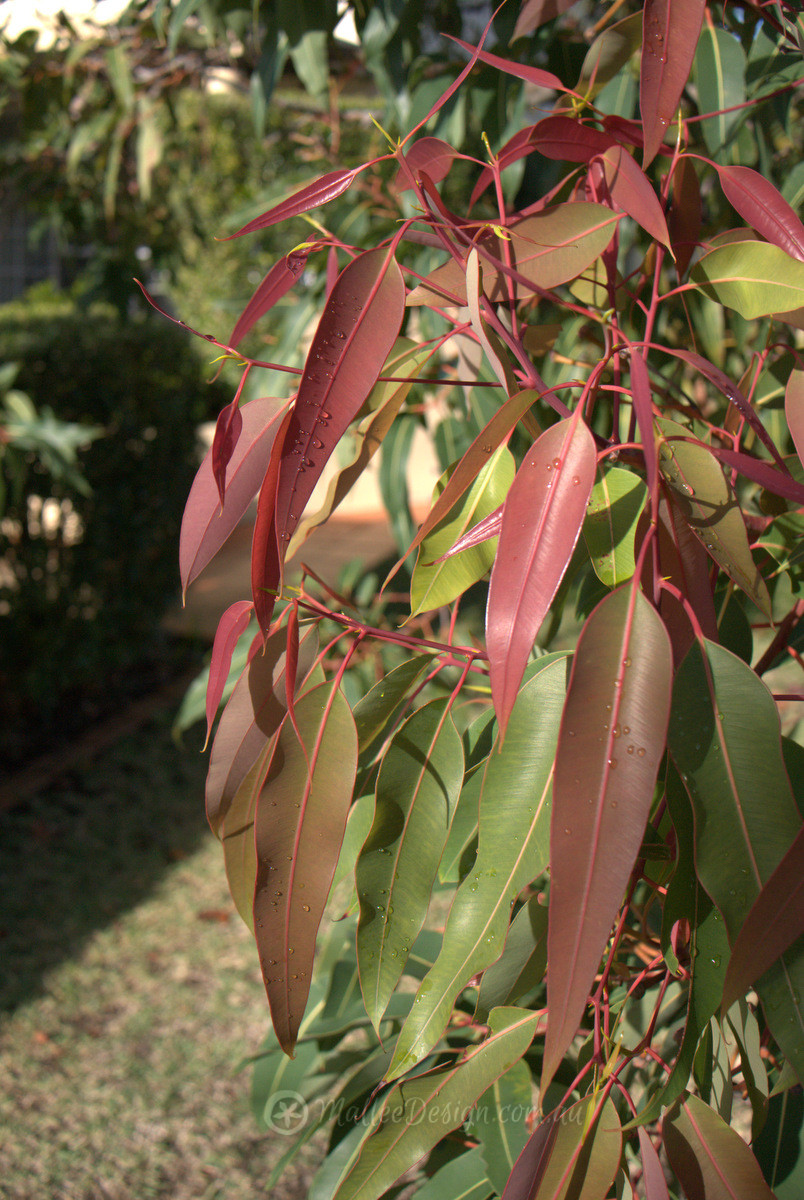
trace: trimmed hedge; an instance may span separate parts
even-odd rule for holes
[[[109,307],[85,309],[61,298],[15,302],[0,309],[0,360],[21,364],[15,384],[38,405],[49,406],[60,419],[104,426],[107,434],[81,453],[81,469],[92,490],[89,497],[56,484],[32,463],[24,496],[8,506],[0,547],[3,569],[0,584],[0,751],[14,756],[15,743],[27,740],[19,724],[50,722],[89,696],[102,708],[105,689],[119,686],[121,674],[154,654],[159,642],[158,623],[178,591],[177,547],[182,511],[197,463],[196,428],[231,398],[222,384],[205,382],[211,372],[201,361],[189,336],[157,317],[122,322]],[[54,497],[62,506],[49,505],[50,527],[42,527],[39,497]]]

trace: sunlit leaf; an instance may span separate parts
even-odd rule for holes
[[[642,480],[632,472],[614,467],[603,467],[600,479],[593,486],[583,526],[584,537],[595,572],[607,587],[615,587],[631,578],[635,570],[634,545],[637,525],[647,497],[647,490]]]
[[[253,606],[250,601],[239,601],[229,606],[220,619],[215,635],[210,663],[206,695],[207,740],[211,730],[229,674],[234,650],[239,639],[250,624]]]
[[[296,249],[276,262],[258,286],[235,325],[229,339],[229,345],[234,348],[254,326],[295,284],[303,272],[310,252],[314,248],[312,244],[307,247]]]
[[[546,663],[522,689],[510,717],[505,744],[496,743],[485,765],[480,801],[478,854],[473,868],[458,889],[451,908],[439,957],[421,984],[414,1007],[399,1036],[388,1078],[394,1078],[421,1060],[439,1040],[450,1017],[455,998],[472,977],[496,960],[503,951],[512,901],[547,865],[553,760],[565,687],[566,664],[563,657]]]
[[[658,614],[636,588],[629,585],[609,594],[593,612],[582,631],[575,652],[556,758],[550,845],[551,880],[548,943],[548,1022],[542,1084],[552,1077],[583,1016],[586,1001],[641,843],[652,800],[659,763],[664,753],[672,674],[672,657],[669,639]]]
[[[497,543],[492,539],[442,561],[438,561],[465,531],[497,509],[505,499],[514,477],[515,469],[513,457],[505,446],[501,446],[485,463],[471,486],[451,512],[421,543],[411,582],[411,610],[414,614],[431,610],[450,603],[486,574],[492,566]],[[437,484],[437,494],[442,493],[451,474],[450,469]]]
[[[736,1131],[729,1127],[718,1114],[696,1096],[690,1096],[686,1101],[677,1103],[665,1116],[662,1125],[663,1140],[671,1166],[688,1196],[709,1200],[775,1200],[750,1149]]]
[[[241,407],[242,427],[238,440],[228,464],[225,497],[222,507],[216,481],[213,475],[211,449],[206,455],[195,477],[188,499],[182,523],[179,554],[183,592],[215,555],[240,521],[259,489],[265,473],[266,461],[278,429],[285,402],[270,397],[253,401]]]
[[[479,1140],[487,1174],[497,1192],[501,1194],[515,1162],[528,1139],[526,1120],[533,1109],[532,1081],[531,1074],[526,1063],[520,1061],[494,1082],[478,1101],[468,1125],[467,1132]]]
[[[357,174],[354,170],[339,169],[328,173],[301,189],[244,226],[229,237],[234,238],[272,225],[303,213],[327,203],[348,189]]]
[[[594,439],[578,413],[550,427],[537,440],[525,458],[506,499],[497,553],[490,581],[486,628],[492,694],[501,731],[505,729],[535,638],[556,593],[579,536],[594,479],[596,456]]]
[[[545,1127],[553,1126],[556,1134],[544,1145],[544,1152],[537,1156],[526,1146],[504,1190],[502,1200],[605,1200],[619,1166],[622,1150],[622,1133],[617,1111],[610,1098],[605,1101],[596,1120],[587,1129],[587,1122],[595,1109],[594,1097],[580,1101],[566,1110],[547,1119],[530,1139],[541,1149]]]
[[[697,40],[693,72],[700,114],[713,113],[699,124],[710,154],[714,156],[723,150],[743,116],[743,111],[738,107],[745,101],[745,55],[739,40],[724,28],[715,25],[710,19],[705,23]]]
[[[804,370],[796,368],[791,371],[785,392],[785,414],[792,439],[800,461],[804,464]]]
[[[350,805],[357,763],[357,737],[349,706],[339,691],[326,682],[300,698],[295,707],[296,727],[305,745],[300,744],[293,726],[284,723],[258,803],[255,824],[257,867],[254,902],[254,929],[274,1030],[285,1052],[292,1053],[308,997],[317,934],[335,872]]]
[[[706,0],[646,0],[643,17],[644,30],[641,59],[640,84],[640,107],[644,138],[643,168],[647,167],[656,155],[673,122],[683,90],[689,76],[701,28]]]
[[[634,219],[652,238],[670,248],[670,237],[662,207],[651,184],[630,153],[620,145],[609,148],[592,161],[592,168],[597,167],[614,204]],[[596,176],[590,168],[590,178],[596,182]]]
[[[416,1191],[416,1200],[489,1200],[495,1190],[488,1179],[480,1147],[476,1147],[460,1155],[439,1169]]]
[[[319,510],[306,516],[299,522],[287,548],[286,557],[290,559],[312,530],[322,525],[338,507],[364,472],[381,445],[418,374],[431,352],[429,347],[421,346],[407,338],[398,338],[383,368],[383,375],[409,377],[405,382],[396,383],[388,381],[376,382],[363,406],[364,414],[352,429],[354,444],[352,452],[329,482],[326,496]]]
[[[333,1200],[379,1200],[399,1177],[424,1157],[433,1146],[464,1121],[478,1099],[494,1081],[522,1057],[532,1040],[538,1016],[521,1009],[499,1008],[490,1015],[488,1036],[456,1063],[398,1084],[387,1093],[381,1104],[372,1114],[369,1135],[360,1148],[357,1159],[333,1196]]]
[[[712,558],[767,616],[771,618],[771,604],[766,585],[752,557],[741,509],[730,485],[712,453],[703,445],[683,440],[692,436],[684,427],[665,419],[657,420],[657,427],[666,439],[661,446],[659,464],[662,473],[672,489],[676,505]]]
[[[414,712],[397,732],[384,755],[377,782],[375,815],[371,829],[356,865],[356,883],[361,906],[357,942],[360,979],[366,1010],[377,1027],[402,972],[408,953],[425,920],[433,884],[463,778],[464,766],[462,743],[451,718],[448,700],[435,700]]]
[[[404,284],[398,264],[383,248],[362,254],[343,270],[329,296],[308,353],[285,442],[286,450],[280,467],[276,493],[276,529],[282,558],[292,535],[328,459],[372,389],[397,338],[404,312]]]
[[[770,181],[758,172],[746,166],[715,163],[724,193],[737,212],[767,241],[779,247],[792,257],[804,261],[804,226],[795,212]]]
[[[277,732],[286,714],[285,664],[286,642],[285,629],[278,629],[251,657],[246,668],[238,681],[222,714],[212,747],[206,787],[207,818],[214,833],[218,833],[220,823],[241,785],[270,740]],[[306,678],[313,665],[318,647],[317,629],[310,626],[300,643],[297,678]]]
[[[704,255],[697,261],[690,274],[690,280],[707,295],[729,308],[733,308],[746,319],[795,310],[804,305],[804,262],[792,257],[777,246],[755,240],[741,240],[715,249]]]

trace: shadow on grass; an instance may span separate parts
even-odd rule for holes
[[[0,954],[6,966],[0,977],[0,1011],[8,1011],[43,991],[45,973],[79,951],[84,940],[143,899],[158,883],[170,864],[191,854],[209,833],[204,814],[203,791],[207,760],[196,749],[199,741],[193,730],[182,750],[171,739],[172,707],[156,713],[148,723],[100,754],[90,765],[71,771],[20,807],[0,814],[0,876],[5,881],[0,893]]]

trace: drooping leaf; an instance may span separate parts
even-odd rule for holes
[[[748,914],[735,940],[724,986],[722,1009],[724,1014],[738,998],[791,947],[794,941],[804,933],[804,825],[775,870],[764,885]]]
[[[712,383],[747,422],[756,434],[759,439],[780,466],[784,467],[781,457],[765,427],[738,385],[734,384],[725,372],[694,352],[673,348],[667,351],[697,369]]]
[[[551,882],[548,941],[548,1023],[542,1080],[543,1089],[555,1071],[580,1022],[594,977],[640,847],[652,801],[658,766],[664,753],[672,676],[672,655],[668,636],[657,613],[635,586],[626,586],[606,596],[590,616],[578,639],[562,722],[556,759],[550,844]]]
[[[455,1064],[432,1071],[398,1084],[389,1091],[381,1104],[372,1114],[371,1125],[354,1164],[340,1184],[332,1200],[379,1200],[398,1178],[424,1157],[433,1146],[452,1130],[460,1126],[478,1099],[494,1080],[511,1068],[525,1053],[533,1037],[538,1016],[521,1009],[505,1008],[495,1010],[489,1018],[489,1035]]]
[[[726,197],[735,209],[762,237],[794,258],[804,261],[804,225],[791,207],[774,186],[760,173],[746,166],[715,163],[722,188]]]
[[[642,43],[643,15],[641,10],[607,27],[595,38],[586,54],[575,90],[589,100],[593,100],[609,81],[616,76],[640,48]]]
[[[678,960],[671,948],[671,935],[680,922],[689,923],[689,940],[685,950],[689,956],[690,980],[681,1042],[667,1078],[645,1103],[637,1118],[641,1127],[654,1121],[665,1107],[674,1102],[688,1085],[697,1047],[720,1003],[729,950],[724,922],[721,915],[697,880],[694,861],[694,825],[691,805],[680,778],[671,765],[668,769],[665,794],[676,836],[676,867],[668,887],[662,923],[662,946],[666,960],[674,971],[678,972]]]
[[[280,466],[276,497],[276,528],[282,556],[329,457],[373,387],[396,340],[404,312],[404,283],[397,262],[383,248],[363,253],[343,270],[330,294],[312,342],[299,387],[286,440],[288,450]]]
[[[574,0],[523,0],[512,37],[512,42],[518,38],[534,32],[536,28],[564,12],[570,7]]]
[[[356,866],[356,882],[360,903],[357,948],[361,987],[367,1012],[377,1028],[405,965],[407,955],[424,922],[437,869],[463,779],[464,765],[462,742],[454,726],[448,700],[435,700],[414,712],[399,729],[385,753],[378,775],[374,821]]]
[[[228,607],[220,619],[214,639],[208,678],[206,698],[207,740],[208,740],[227,680],[235,647],[239,639],[250,623],[253,606],[250,601],[238,601]]]
[[[265,398],[249,402],[240,409],[243,424],[238,440],[228,464],[225,497],[222,505],[213,472],[211,451],[207,453],[194,479],[185,509],[180,536],[179,560],[183,592],[213,558],[239,522],[259,489],[265,473],[266,462],[279,427],[285,402],[274,398]]]
[[[505,744],[496,743],[485,765],[479,807],[479,846],[474,867],[459,887],[452,904],[439,957],[422,982],[413,1008],[399,1036],[388,1078],[396,1078],[424,1057],[440,1039],[449,1019],[456,996],[473,976],[496,960],[503,950],[512,902],[522,889],[545,869],[548,861],[548,831],[553,761],[565,686],[566,665],[563,656],[536,664],[537,672],[522,689],[510,717]]]
[[[533,1105],[531,1073],[526,1063],[521,1060],[498,1078],[479,1099],[468,1124],[467,1132],[480,1142],[486,1172],[498,1193],[502,1193],[515,1162],[528,1139],[526,1120],[532,1111]]]
[[[614,588],[632,577],[635,569],[634,546],[637,525],[647,497],[647,490],[642,480],[632,472],[616,467],[603,467],[600,479],[593,486],[583,526],[585,542],[596,574],[607,587]]]
[[[651,184],[630,153],[621,144],[609,148],[593,159],[590,165],[590,180],[595,184],[603,183],[615,205],[635,220],[652,238],[671,249],[671,244],[665,216],[658,198]]]
[[[686,521],[714,560],[757,606],[771,618],[771,605],[767,587],[752,557],[741,509],[730,485],[716,459],[706,446],[683,440],[692,436],[684,427],[665,419],[659,419],[656,426],[666,439],[660,447],[659,467],[673,492],[674,501]]]
[[[645,1192],[645,1200],[670,1200],[667,1184],[659,1156],[647,1132],[643,1126],[639,1126],[638,1131],[640,1154],[643,1170],[643,1185]]]
[[[652,162],[671,126],[685,85],[690,73],[703,19],[705,0],[646,0],[643,17],[644,26],[640,76],[640,108],[644,138],[643,170]]]
[[[538,150],[545,157],[559,161],[585,163],[589,162],[595,155],[605,153],[616,141],[612,134],[602,131],[564,114],[555,114],[545,118],[532,128],[529,137],[530,145]]]
[[[573,1105],[562,1113],[551,1115],[535,1132],[531,1140],[535,1146],[526,1145],[503,1192],[502,1200],[604,1200],[615,1177],[622,1153],[622,1133],[617,1111],[611,1099],[606,1099],[597,1117],[587,1129],[587,1122],[595,1110],[594,1096]],[[551,1137],[550,1126],[556,1131]]]
[[[729,1127],[722,1118],[698,1097],[690,1096],[686,1101],[677,1103],[664,1117],[662,1125],[663,1140],[671,1166],[688,1196],[700,1197],[704,1200],[775,1200],[750,1149],[736,1131]]]
[[[677,160],[673,172],[673,187],[668,222],[679,277],[684,275],[697,245],[702,223],[702,211],[700,189],[693,159],[682,154]]]
[[[505,442],[518,421],[536,401],[537,395],[532,389],[526,389],[518,392],[507,399],[486,424],[480,434],[476,437],[452,471],[444,487],[414,538],[410,548],[415,549],[448,514],[470,487],[490,455]]]
[[[714,114],[701,121],[701,130],[710,154],[714,157],[720,154],[743,117],[743,111],[739,107],[745,100],[745,55],[739,40],[724,28],[717,26],[709,19],[703,26],[695,48],[694,75],[699,111],[702,115],[708,113]]]
[[[553,600],[579,536],[594,479],[596,460],[595,442],[577,410],[575,415],[550,427],[537,440],[524,459],[506,500],[497,553],[490,581],[486,629],[492,693],[497,718],[503,733],[535,638]]]
[[[253,903],[257,866],[254,827],[258,799],[276,743],[276,735],[267,741],[262,752],[239,786],[219,823],[218,834],[223,848],[224,862],[230,894],[239,914],[249,929],[253,931]]]
[[[327,203],[347,190],[358,173],[356,170],[339,169],[322,176],[244,226],[225,240],[229,240],[289,219]]]
[[[450,603],[486,574],[493,564],[496,545],[493,540],[486,540],[476,547],[453,555],[442,561],[438,561],[468,529],[497,509],[503,502],[514,478],[515,469],[513,457],[505,446],[501,446],[487,460],[471,486],[451,512],[421,543],[411,582],[411,610],[414,614],[431,610]],[[448,470],[436,486],[438,494],[443,491],[452,472]]]
[[[758,896],[798,836],[802,824],[782,758],[779,719],[771,694],[749,666],[721,646],[706,641],[703,649],[695,643],[676,675],[668,744],[691,799],[695,813],[695,856],[697,875],[723,915],[732,946]],[[794,945],[762,977],[756,986],[772,1033],[801,1078],[804,1073],[804,1014],[801,997],[804,992],[804,952]]]
[[[212,747],[206,786],[207,818],[214,833],[218,833],[220,823],[244,780],[270,740],[276,733],[286,714],[284,677],[286,641],[284,629],[278,629],[251,657],[222,714]],[[318,648],[317,629],[312,625],[300,640],[298,675],[306,680],[315,660]]]
[[[282,578],[282,564],[276,526],[276,511],[277,489],[282,460],[293,414],[288,410],[282,419],[271,447],[267,466],[259,494],[252,538],[251,563],[251,584],[255,615],[264,638],[269,628]]]
[[[539,902],[539,897],[534,895],[527,900],[511,923],[503,953],[499,959],[485,970],[482,977],[475,1016],[482,1021],[495,1006],[519,1002],[526,993],[543,979],[547,961],[547,908]]]
[[[749,240],[742,240],[729,244],[720,246],[701,257],[690,272],[690,280],[707,295],[729,308],[733,308],[747,320],[775,313],[782,314],[804,306],[804,263],[771,243]]]
[[[800,462],[804,465],[804,370],[796,368],[791,371],[785,391],[785,415],[790,433]]]
[[[392,727],[394,714],[398,712],[407,694],[420,679],[430,662],[427,658],[411,657],[395,668],[367,692],[356,704],[353,713],[357,729],[361,753],[373,744],[380,735]]]
[[[304,270],[308,257],[315,244],[295,249],[275,263],[256,289],[236,323],[229,339],[229,345],[234,348],[254,326],[294,285]]]
[[[235,451],[242,430],[243,420],[239,405],[239,395],[219,413],[216,423],[211,450],[212,473],[216,483],[220,505],[224,504],[226,485],[227,467]]]
[[[285,1053],[292,1053],[308,997],[317,933],[327,900],[345,830],[357,765],[357,737],[349,706],[338,690],[326,682],[300,698],[295,707],[296,726],[305,744],[301,745],[294,730],[287,722],[283,726],[257,806],[255,836],[257,863],[254,903],[254,929],[274,1030]]]
[[[330,481],[325,499],[319,510],[306,516],[299,522],[287,548],[286,557],[290,559],[312,530],[323,524],[342,502],[363,473],[381,445],[418,374],[431,352],[429,347],[421,346],[407,338],[398,338],[383,368],[382,375],[409,377],[405,382],[377,381],[363,405],[364,414],[353,428],[354,448],[350,458],[346,460]]]

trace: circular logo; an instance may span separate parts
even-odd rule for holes
[[[289,1136],[297,1132],[306,1124],[308,1116],[308,1108],[303,1098],[299,1093],[289,1090],[282,1090],[273,1094],[266,1103],[264,1114],[265,1123],[269,1129],[283,1136]]]

